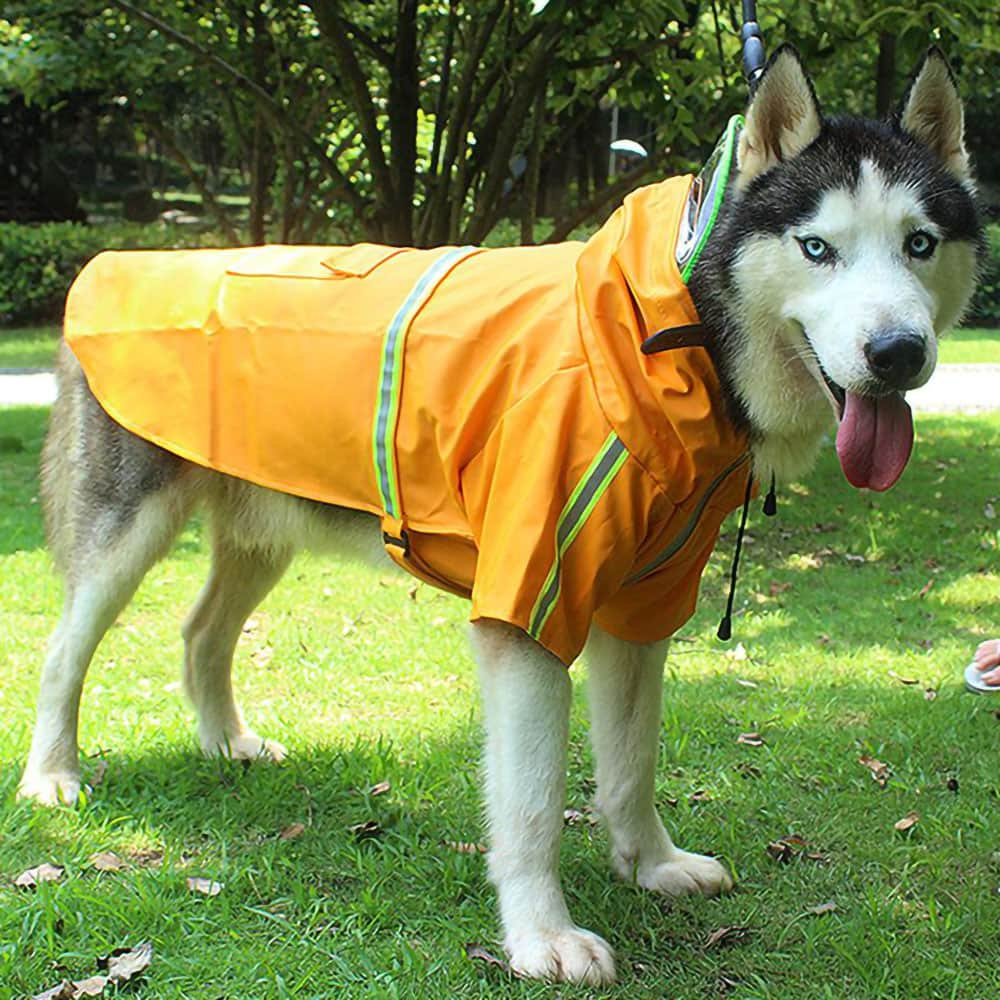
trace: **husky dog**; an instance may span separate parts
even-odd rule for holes
[[[721,214],[688,281],[721,387],[726,420],[746,437],[756,475],[790,479],[809,469],[823,435],[839,420],[837,447],[846,476],[857,486],[884,489],[898,478],[910,452],[913,426],[901,394],[926,382],[936,366],[937,337],[957,321],[972,292],[981,235],[963,137],[963,110],[949,66],[936,49],[926,56],[895,119],[824,118],[795,50],[784,46],[770,59],[749,109]],[[184,626],[186,689],[196,709],[203,750],[236,758],[281,760],[286,750],[247,726],[230,685],[231,660],[242,625],[301,548],[350,548],[383,558],[377,522],[371,515],[292,497],[203,467],[129,432],[99,406],[75,357],[62,350],[58,394],[43,457],[42,483],[51,547],[66,579],[65,607],[43,670],[35,730],[20,793],[43,803],[73,802],[80,791],[77,718],[85,671],[101,638],[197,504],[212,514],[211,576]],[[480,671],[486,732],[484,778],[491,847],[488,869],[498,892],[505,947],[514,970],[523,976],[596,984],[612,981],[616,971],[610,945],[572,921],[558,877],[571,684],[564,665],[525,630],[485,616],[472,625],[472,643]],[[666,641],[629,642],[594,624],[587,643],[598,806],[609,831],[612,867],[618,875],[656,893],[714,895],[731,887],[731,877],[716,859],[676,848],[656,811],[654,781]],[[572,553],[572,532],[558,544]]]

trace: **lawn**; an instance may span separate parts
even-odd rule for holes
[[[964,693],[960,673],[978,641],[1000,629],[1000,416],[919,419],[914,460],[897,488],[881,497],[849,489],[828,446],[814,475],[781,491],[778,518],[764,519],[755,503],[742,567],[733,644],[714,640],[734,538],[732,518],[702,587],[701,607],[671,650],[657,799],[678,844],[724,857],[738,878],[737,891],[722,899],[665,903],[608,876],[604,833],[586,820],[591,767],[582,697],[586,666],[574,666],[578,700],[572,733],[568,806],[585,814],[564,831],[563,873],[572,912],[617,948],[621,984],[602,992],[512,981],[501,968],[465,957],[469,941],[498,954],[493,900],[481,855],[455,847],[483,839],[477,790],[478,718],[474,671],[464,646],[465,603],[393,574],[303,556],[250,621],[238,653],[238,680],[251,723],[291,748],[285,765],[240,767],[201,759],[179,683],[179,622],[206,571],[206,552],[197,523],[150,576],[97,655],[82,708],[81,741],[93,787],[82,808],[41,810],[13,801],[20,766],[27,752],[38,668],[61,598],[43,548],[34,471],[46,413],[44,409],[0,409],[0,880],[0,995],[20,996],[95,973],[95,956],[149,939],[155,955],[138,994],[144,998],[582,997],[764,1000],[986,999],[1000,994],[1000,766],[1000,701]],[[61,880],[26,891],[11,886],[17,873],[46,861],[65,867]],[[88,859],[106,850],[126,861],[122,871],[99,872]],[[187,891],[189,875],[223,883],[214,898]],[[883,787],[859,761],[864,755],[888,765]],[[920,818],[903,833],[893,826],[912,811]],[[762,746],[736,742],[749,731],[761,734]]]
[[[47,368],[53,365],[60,334],[60,327],[54,325],[11,328],[0,328],[0,369],[23,368]]]
[[[941,341],[939,360],[943,363],[982,364],[986,363],[1000,364],[1000,329],[968,328],[961,328],[953,331]]]
[[[38,327],[0,329],[0,368],[27,367],[48,367],[52,365],[60,332],[58,326],[42,326]],[[943,363],[1000,363],[1000,329],[967,328],[955,330],[941,342],[939,360]]]

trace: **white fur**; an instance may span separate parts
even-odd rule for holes
[[[559,843],[563,820],[571,681],[564,666],[519,630],[499,622],[481,621],[472,626],[473,647],[479,662],[485,726],[484,786],[491,841],[490,874],[498,894],[505,945],[515,971],[529,977],[600,984],[612,981],[616,970],[608,943],[572,922],[558,878]],[[719,861],[675,848],[654,807],[665,642],[643,645],[618,640],[594,626],[588,643],[589,689],[597,781],[597,803],[609,829],[612,868],[622,879],[669,896],[696,893],[712,896],[731,887],[732,880]]]
[[[913,188],[888,182],[871,162],[864,161],[856,190],[835,190],[825,193],[814,215],[783,235],[760,235],[747,242],[736,261],[734,275],[750,332],[735,368],[743,374],[738,390],[753,422],[765,432],[755,457],[759,470],[774,470],[781,479],[793,478],[810,467],[822,432],[834,422],[834,411],[817,364],[844,389],[860,391],[871,376],[863,349],[879,331],[908,328],[924,339],[927,360],[908,388],[925,384],[937,362],[937,337],[955,322],[967,302],[968,275],[974,272],[974,249],[966,243],[942,243],[929,260],[913,260],[902,251],[907,237],[918,229],[939,236]],[[797,239],[819,237],[835,248],[839,259],[832,265],[820,265],[805,259]]]
[[[655,808],[655,775],[659,749],[663,672],[668,643],[637,644],[624,642],[593,626],[588,642],[587,653],[589,669],[588,682],[593,744],[596,758],[597,804],[609,830],[612,868],[622,879],[670,896],[695,893],[713,896],[733,886],[730,877],[718,860],[682,851],[673,844]]]
[[[76,729],[85,674],[99,641],[131,597],[149,567],[164,554],[190,510],[190,498],[174,490],[166,490],[149,498],[114,547],[86,561],[86,572],[73,575],[67,581],[62,617],[53,635],[42,673],[31,747],[18,795],[47,804],[76,802],[80,789],[79,754]],[[99,533],[102,525],[92,526]]]

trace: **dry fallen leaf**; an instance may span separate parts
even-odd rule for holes
[[[262,668],[267,667],[275,655],[272,646],[263,646],[256,649],[252,652],[251,657],[257,667]]]
[[[115,949],[110,955],[101,957],[97,961],[98,967],[106,970],[108,979],[112,984],[117,985],[128,982],[145,971],[151,963],[153,954],[153,948],[151,942],[146,941],[132,948],[123,948]],[[212,883],[217,886],[221,889],[221,883]]]
[[[42,992],[33,996],[31,1000],[73,1000],[74,996],[75,987],[73,983],[64,979],[61,983]]]
[[[736,741],[737,743],[753,747],[759,747],[764,745],[765,741],[758,732],[747,732],[745,733],[740,733]]]
[[[471,960],[482,961],[488,965],[495,966],[510,974],[511,970],[509,964],[504,960],[491,953],[481,944],[468,942],[464,946],[466,957]]]
[[[31,1000],[81,1000],[81,998],[117,995],[118,991],[113,988],[127,983],[139,976],[147,969],[152,960],[153,951],[151,942],[144,942],[134,948],[119,948],[109,955],[97,959],[97,964],[106,974],[94,976],[78,981],[63,980],[60,984],[34,996]]]
[[[706,790],[698,790],[689,795],[689,803],[693,804],[701,802],[707,802],[712,800],[711,793]]]
[[[445,841],[444,846],[458,853],[465,854],[485,854],[488,850],[486,846],[480,843],[470,842]]]
[[[790,589],[792,585],[790,583],[784,582],[771,581],[769,585],[769,591],[772,597],[785,592]]]
[[[938,694],[937,689],[933,688],[926,688],[924,692],[924,697],[926,701],[931,701],[935,700]]]
[[[152,867],[157,868],[162,866],[163,859],[164,855],[162,850],[154,848],[139,848],[138,849],[127,851],[129,859],[132,863],[141,867]]]
[[[740,686],[748,688],[755,689],[759,686],[756,682],[746,679],[740,678],[736,678],[736,683]]]
[[[107,773],[109,765],[107,761],[102,758],[98,758],[89,779],[90,788],[96,788],[102,784]]]
[[[716,991],[721,994],[725,994],[731,992],[736,989],[741,985],[740,981],[722,973],[717,977],[715,985]]]
[[[94,853],[89,859],[91,866],[97,870],[103,872],[112,872],[122,870],[128,866],[125,861],[113,852],[107,851]]]
[[[894,824],[894,829],[901,832],[905,832],[915,826],[919,820],[919,814],[914,811],[909,813]]]
[[[920,679],[901,676],[893,670],[888,670],[888,676],[902,684],[908,686],[917,685]]]
[[[933,587],[935,582],[933,578],[929,578],[923,586],[918,593],[918,598],[924,598]]]
[[[358,841],[377,838],[381,835],[383,831],[379,823],[375,820],[368,820],[361,823],[355,824],[349,827],[349,830]]]
[[[737,662],[745,661],[749,659],[749,655],[745,647],[742,642],[738,642],[736,646],[731,650],[727,651],[726,656]]]
[[[790,834],[769,843],[766,848],[767,853],[775,860],[781,863],[787,863],[794,859],[803,857],[808,860],[820,863],[824,863],[828,860],[826,856],[816,851],[805,851],[810,846],[808,841],[795,834]]]
[[[749,932],[749,927],[733,925],[721,927],[710,933],[706,939],[704,945],[705,950],[735,944],[745,939]]]
[[[833,912],[835,912],[838,908],[836,902],[831,900],[812,907],[808,910],[808,914],[818,916]]]
[[[61,878],[65,868],[44,863],[36,867],[26,870],[16,877],[14,885],[20,888],[34,888],[43,882],[57,881]]]
[[[889,765],[866,755],[858,758],[858,762],[869,770],[874,781],[881,787],[885,787],[891,773]]]
[[[279,839],[283,841],[288,841],[296,839],[304,833],[306,828],[304,824],[300,822],[294,822],[284,828],[279,835]]]
[[[384,780],[373,785],[368,791],[369,796],[374,797],[387,793],[391,788],[391,784],[388,780]]]
[[[189,891],[208,896],[213,897],[220,894],[225,884],[202,877],[186,877],[186,884]]]

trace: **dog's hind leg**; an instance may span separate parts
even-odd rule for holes
[[[631,644],[611,636],[594,626],[587,644],[589,697],[596,764],[597,804],[610,832],[612,867],[621,878],[666,895],[697,893],[713,896],[732,887],[732,880],[722,865],[713,858],[680,850],[673,844],[655,808],[655,777],[661,714],[663,669],[667,643]]]
[[[186,690],[197,711],[200,743],[205,754],[220,754],[236,759],[268,758],[279,762],[285,755],[285,748],[275,741],[261,738],[246,726],[232,689],[231,670],[235,647],[247,618],[282,576],[292,556],[292,547],[238,547],[220,526],[221,516],[215,518],[212,568],[207,582],[184,625],[185,655],[184,677]]]
[[[514,970],[525,977],[600,984],[614,980],[615,971],[612,950],[600,937],[575,925],[567,909],[558,876],[559,849],[563,820],[571,684],[566,668],[520,630],[495,621],[477,621],[472,628],[473,646],[479,661],[486,734],[485,761],[486,802],[491,839],[489,874],[497,889],[506,950]]]
[[[141,499],[134,510],[110,502],[102,507],[90,498],[78,510],[70,549],[63,614],[51,640],[41,677],[35,728],[26,768],[19,787],[19,795],[47,804],[73,803],[79,794],[80,782],[77,730],[80,702],[86,670],[102,637],[132,596],[150,566],[166,552],[190,511],[190,498],[184,490],[168,486]]]

